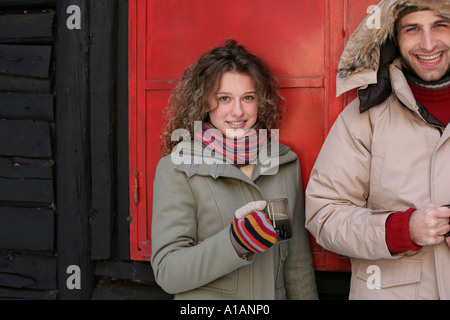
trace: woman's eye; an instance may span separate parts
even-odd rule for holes
[[[245,95],[244,100],[246,100],[250,101],[255,99],[255,97],[253,96],[246,96]]]
[[[230,98],[226,96],[221,96],[223,97],[219,97],[218,100],[221,102],[226,102],[230,100]]]

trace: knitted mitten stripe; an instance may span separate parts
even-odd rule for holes
[[[258,249],[255,244],[251,245],[251,240],[245,240],[245,236],[241,233],[240,229],[238,226],[239,222],[236,218],[233,222],[231,230],[232,230],[232,234],[234,237],[237,243],[244,249],[248,251],[257,253],[260,252],[264,251],[264,249],[259,247]]]
[[[235,218],[232,225],[232,233],[239,245],[252,252],[263,252],[273,245],[277,240],[277,236],[273,229],[273,228],[263,212],[257,211],[247,216],[245,219],[239,219]]]

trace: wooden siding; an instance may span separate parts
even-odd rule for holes
[[[81,29],[66,28],[67,9],[74,1],[15,0],[11,1],[0,0],[0,252],[0,299],[171,299],[155,284],[151,264],[129,261],[128,162],[127,115],[128,111],[127,50],[127,0],[76,1],[81,9]],[[70,275],[66,269],[72,265],[79,266],[81,271],[81,290],[68,288],[66,282]]]
[[[2,1],[0,5],[0,108],[0,186],[0,298],[57,299],[57,259],[55,253],[55,189],[54,168],[55,162],[54,141],[53,48],[53,23],[55,18],[54,1],[47,1],[45,10],[41,9],[42,1],[30,1],[28,11],[12,10],[13,1]],[[17,8],[23,6],[25,1],[14,1]]]

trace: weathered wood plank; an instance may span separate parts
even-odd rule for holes
[[[27,179],[46,179],[50,180],[53,179],[53,169],[52,169],[54,162],[53,160],[38,159],[34,159],[11,157],[0,157],[0,178]]]
[[[7,273],[9,274],[1,273],[0,271],[0,284],[3,286],[19,288],[29,288],[34,286],[34,281],[32,278],[20,275],[13,274]]]
[[[31,9],[40,8],[51,9],[56,7],[56,0],[0,0],[0,9],[13,9],[20,8]]]
[[[21,156],[39,158],[52,158],[51,139],[49,124],[47,122],[28,120],[0,120],[0,155],[7,156]]]
[[[155,282],[155,280],[152,268],[149,262],[133,261],[117,261],[106,260],[102,261],[97,261],[95,271],[96,276],[99,276],[111,278],[131,280],[138,280],[151,282]]]
[[[57,290],[28,290],[22,289],[8,288],[0,287],[0,299],[4,300],[9,299],[20,300],[18,299],[29,300],[56,300],[58,295]]]
[[[19,119],[28,119],[48,121],[52,121],[54,118],[54,109],[53,107],[54,99],[53,95],[47,94],[34,94],[12,93],[4,93],[0,92],[0,102],[1,106],[0,111],[0,118]]]
[[[149,283],[138,283],[130,281],[126,281],[107,279],[100,279],[97,284],[92,295],[92,300],[173,300],[173,296],[166,293],[161,288]]]
[[[56,157],[57,169],[56,173],[58,216],[58,287],[60,299],[89,299],[94,285],[94,264],[91,258],[90,198],[91,194],[91,185],[89,127],[89,28],[83,28],[79,30],[70,30],[66,27],[67,7],[73,4],[73,0],[59,0],[57,4],[57,33],[55,49],[56,57],[56,106]],[[69,265],[77,265],[81,270],[81,290],[70,290],[66,285],[67,276],[66,271]],[[78,0],[77,4],[83,13],[81,17],[81,25],[86,26],[89,22],[89,0]]]
[[[116,144],[116,191],[117,195],[121,195],[128,194],[129,186],[128,134],[128,39],[128,0],[119,0],[118,5],[118,68],[117,87]],[[117,232],[116,242],[118,257],[122,259],[129,259],[130,253],[129,224],[129,196],[118,196],[116,200],[117,218],[116,222]]]
[[[0,210],[0,221],[3,221],[0,225],[0,249],[15,250],[48,251],[52,251],[54,247],[54,214],[53,210],[47,209],[6,208],[3,206]],[[0,178],[0,185],[3,183]]]
[[[16,179],[0,178],[0,202],[20,202],[41,203],[42,205],[49,206],[54,202],[54,185],[53,180],[33,179]]]
[[[27,93],[46,94],[50,94],[52,91],[52,79],[43,79],[35,78],[23,77],[8,75],[0,75],[0,91],[9,92]]]
[[[0,45],[0,74],[7,74],[43,78],[49,78],[52,46],[26,45]]]
[[[33,43],[38,43],[45,44],[53,42],[53,31],[52,26],[55,13],[34,13],[30,14],[0,15],[0,43],[14,43],[18,44]]]
[[[115,214],[114,199],[114,143],[113,120],[115,115],[116,99],[116,77],[115,66],[116,42],[110,35],[115,33],[115,24],[117,1],[113,0],[99,0],[90,2],[90,24],[91,40],[90,61],[91,65],[90,74],[91,83],[90,90],[90,115],[91,141],[92,203],[93,216],[92,221],[92,259],[104,259],[111,258],[113,253],[113,242]]]
[[[46,289],[52,290],[57,288],[56,277],[56,258],[52,255],[26,254],[22,253],[0,252],[0,273],[4,281],[0,281],[0,286],[5,286],[15,288]],[[24,278],[18,282],[12,281],[15,278],[13,276]],[[8,278],[9,274],[13,277]]]
[[[94,290],[92,299],[108,299],[117,300],[140,299],[147,299],[169,300],[173,299],[173,295],[168,294],[161,289],[156,283],[154,277],[151,265],[147,262],[135,261],[108,261],[97,261],[96,266],[95,273],[99,280]]]

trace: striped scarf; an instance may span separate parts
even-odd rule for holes
[[[241,137],[237,138],[233,137],[227,137],[223,132],[216,128],[211,124],[203,121],[201,136],[198,132],[194,135],[194,139],[202,143],[203,147],[221,155],[227,162],[239,167],[255,163],[258,156],[259,148],[266,142],[266,135],[259,135],[259,123],[257,123]]]

